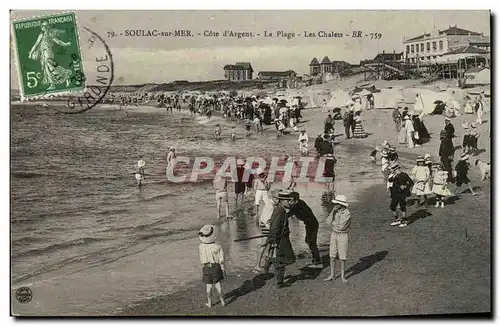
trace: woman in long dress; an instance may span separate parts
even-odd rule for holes
[[[355,114],[354,120],[355,124],[353,135],[354,138],[365,138],[368,136],[367,135],[362,125],[362,119],[360,115],[361,113],[361,111],[357,111]]]
[[[55,58],[53,49],[55,44],[63,47],[67,47],[71,45],[71,42],[64,42],[58,39],[57,36],[64,33],[64,31],[50,28],[46,20],[41,25],[41,32],[38,37],[37,40],[29,52],[29,58],[33,60],[38,60],[40,61],[43,77],[41,83],[44,85],[48,85],[47,90],[54,90],[56,84],[64,84],[69,85],[71,75],[72,71],[63,67],[55,61]]]
[[[409,115],[406,115],[404,119],[405,119],[405,126],[404,128],[406,132],[406,136],[407,146],[409,148],[414,148],[413,135],[413,134],[415,131],[413,124],[413,122],[410,118]]]
[[[483,124],[482,123],[483,114],[484,114],[483,106],[479,98],[476,99],[476,103],[475,105],[477,109],[476,110],[477,116],[476,123],[479,125]]]

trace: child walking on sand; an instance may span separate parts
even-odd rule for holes
[[[213,225],[204,225],[197,234],[201,243],[199,246],[200,261],[203,266],[202,271],[203,275],[202,280],[206,285],[207,303],[205,304],[208,308],[212,306],[212,296],[213,286],[216,289],[222,306],[226,305],[224,298],[224,294],[222,289],[221,282],[226,274],[224,262],[224,252],[221,246],[215,243],[218,237],[218,228]]]

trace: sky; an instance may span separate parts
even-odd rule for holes
[[[115,84],[167,83],[177,80],[199,81],[224,79],[223,65],[239,62],[251,62],[255,75],[260,71],[282,71],[290,69],[300,74],[308,73],[310,60],[315,56],[320,62],[325,55],[331,60],[341,60],[356,64],[361,60],[373,58],[378,52],[403,51],[403,40],[437,29],[442,30],[455,25],[462,28],[490,35],[490,11],[327,11],[323,10],[239,11],[194,11],[190,10],[168,11],[76,11],[80,40],[85,37],[83,27],[89,28],[104,38],[112,53],[115,67]],[[137,29],[162,31],[191,30],[195,37],[132,37],[118,34]],[[360,38],[334,38],[304,37],[305,32],[323,32],[351,33],[358,30],[369,36]],[[15,20],[55,13],[52,11],[11,11],[11,20]],[[261,35],[251,38],[230,38],[221,36],[224,31],[249,32]],[[14,88],[18,82],[15,62],[11,62],[11,78]],[[292,39],[274,36],[277,31],[297,34]],[[220,32],[219,37],[205,37],[196,35],[207,31]],[[86,62],[94,59],[91,53],[82,46],[82,54]],[[371,39],[370,33],[381,33],[381,39]],[[264,37],[264,31],[273,33],[273,37]],[[107,37],[113,32],[118,35],[112,38]],[[11,41],[11,54],[14,45]]]

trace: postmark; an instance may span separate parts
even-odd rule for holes
[[[14,21],[12,27],[19,79],[19,85],[22,100],[43,97],[50,94],[62,94],[81,91],[85,88],[85,77],[82,56],[80,47],[76,17],[74,13],[64,13],[53,15],[43,16],[29,19]]]
[[[15,293],[16,300],[20,303],[28,303],[32,301],[33,295],[32,290],[28,287],[21,287],[16,290],[16,295]]]

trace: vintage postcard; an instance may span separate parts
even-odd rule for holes
[[[489,11],[159,11],[64,10],[11,12],[11,107],[10,188],[11,315],[16,316],[401,316],[468,314],[491,316],[491,90],[491,15]]]

